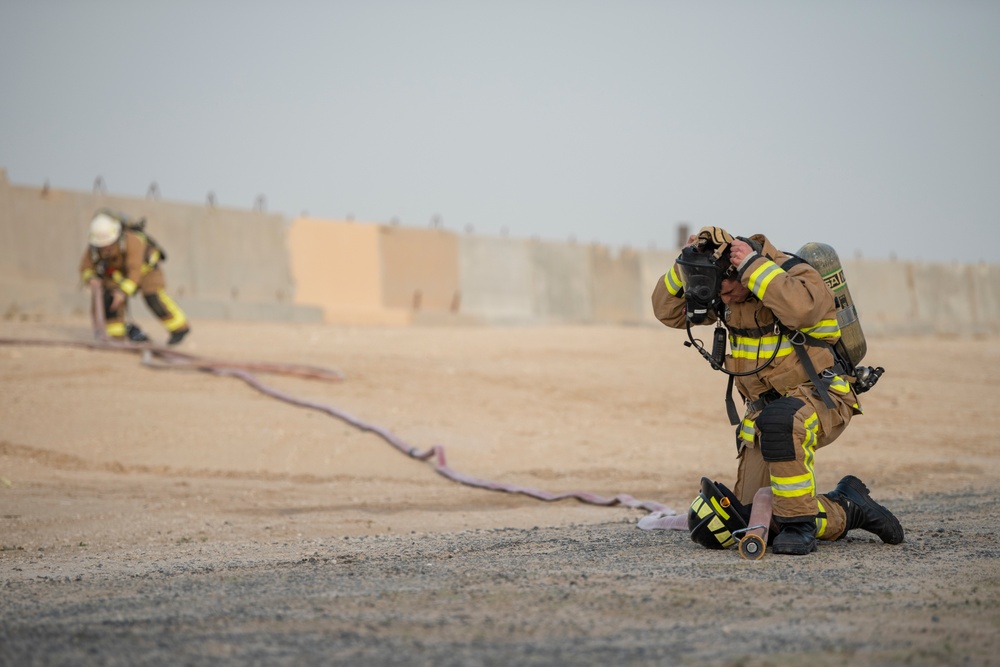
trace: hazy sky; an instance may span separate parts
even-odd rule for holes
[[[831,243],[846,257],[1000,262],[1000,3],[995,0],[784,2],[554,1],[200,1],[0,0],[0,163],[13,183],[89,191],[99,175],[113,194],[143,197],[155,181],[163,198],[201,204],[212,191],[219,205],[248,208],[263,194],[270,212],[424,226],[437,215],[447,230],[611,244],[673,248],[678,222],[722,226],[737,234],[765,233],[780,247],[792,251],[809,239]]]

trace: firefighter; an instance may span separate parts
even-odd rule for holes
[[[140,291],[149,309],[162,323],[169,334],[167,344],[174,345],[180,343],[191,330],[184,312],[165,292],[165,279],[160,264],[165,257],[163,251],[143,230],[141,224],[131,224],[121,216],[102,209],[92,219],[89,229],[89,245],[82,258],[80,267],[83,284],[102,286],[107,336],[114,340],[149,341],[148,336],[135,325],[125,321],[127,299]]]
[[[814,469],[815,451],[834,441],[861,410],[851,378],[837,362],[833,346],[841,336],[833,294],[817,271],[805,262],[780,251],[763,235],[737,239],[721,228],[705,227],[692,237],[671,269],[658,281],[651,297],[655,315],[666,326],[688,330],[692,345],[691,324],[716,324],[722,350],[701,351],[717,369],[727,372],[746,405],[741,417],[730,399],[730,418],[736,428],[738,459],[736,482],[730,502],[746,519],[756,490],[768,486],[773,490],[773,552],[800,556],[816,550],[817,539],[836,540],[854,528],[870,531],[889,544],[900,544],[905,537],[900,523],[891,512],[871,499],[867,485],[854,476],[845,476],[833,491],[822,495],[817,491]],[[701,510],[688,516],[693,539],[707,547],[731,546],[728,530],[712,519],[712,504],[700,496],[694,500]],[[727,341],[731,352],[724,354]]]

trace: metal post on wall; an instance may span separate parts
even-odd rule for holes
[[[677,247],[682,248],[687,245],[690,232],[690,225],[686,222],[679,222],[677,226]]]

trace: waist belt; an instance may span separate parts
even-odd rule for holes
[[[754,413],[758,412],[771,403],[783,397],[780,393],[774,389],[770,389],[755,400],[747,400],[746,405],[747,413]]]

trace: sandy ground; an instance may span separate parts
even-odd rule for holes
[[[767,553],[760,562],[698,548],[683,532],[638,530],[642,510],[565,500],[554,502],[462,486],[382,441],[327,414],[274,400],[233,377],[143,366],[137,353],[68,347],[0,344],[0,665],[321,664],[635,664],[1000,665],[1000,554],[995,529],[1000,484],[998,339],[870,339],[868,361],[888,368],[845,436],[816,455],[819,486],[827,491],[846,473],[858,474],[900,518],[908,535],[903,545],[887,546],[861,530],[802,559]],[[724,378],[682,344],[683,334],[663,328],[364,328],[311,325],[197,322],[182,351],[208,358],[306,364],[337,369],[346,377],[340,384],[260,373],[258,379],[281,391],[345,411],[420,448],[443,445],[453,469],[484,479],[552,492],[626,494],[685,511],[703,475],[732,484],[736,454],[723,403]],[[2,339],[89,342],[89,324],[83,320],[0,321]],[[160,341],[157,324],[139,320]]]

